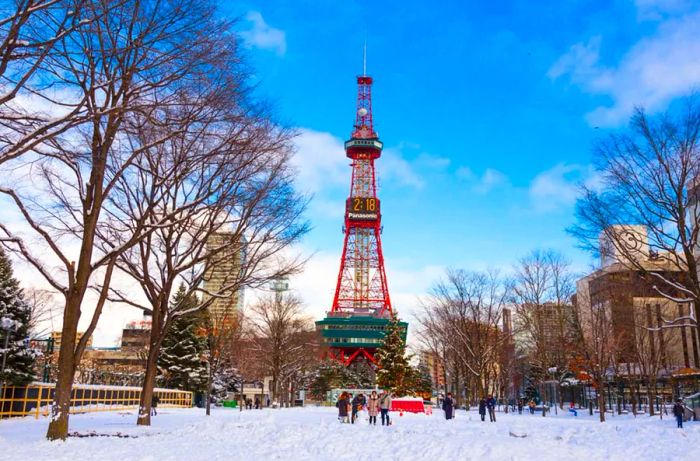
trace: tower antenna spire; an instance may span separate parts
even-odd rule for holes
[[[363,76],[365,76],[367,75],[366,70],[366,65],[367,45],[367,40],[365,36],[363,55]]]

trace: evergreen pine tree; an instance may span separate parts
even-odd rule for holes
[[[411,368],[409,364],[410,357],[407,357],[405,352],[404,327],[396,316],[393,316],[390,322],[385,329],[385,337],[382,345],[376,352],[375,356],[379,368],[377,372],[377,383],[380,388],[385,389],[390,389],[395,395],[400,396],[405,395],[410,391],[411,381]]]
[[[207,337],[201,334],[201,330],[207,320],[202,312],[182,315],[175,318],[169,327],[168,331],[163,340],[158,359],[159,379],[160,384],[166,387],[191,391],[200,391],[206,389],[207,377],[206,361],[201,359],[207,349]],[[184,309],[195,308],[198,302],[194,295],[185,300],[186,290],[185,285],[181,285],[171,301],[173,305],[178,304]]]
[[[0,377],[0,381],[13,385],[22,386],[31,382],[34,378],[34,364],[37,354],[34,350],[29,348],[29,324],[31,312],[28,304],[24,299],[19,283],[14,277],[11,262],[2,249],[0,249],[0,357],[5,354],[5,365],[4,372]],[[6,341],[8,346],[6,351],[4,348]]]
[[[432,394],[432,380],[429,368],[425,364],[421,363],[416,368],[412,368],[412,388],[414,392],[424,394]]]

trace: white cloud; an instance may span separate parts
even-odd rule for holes
[[[637,11],[637,16],[639,20],[660,20],[665,17],[679,14],[687,12],[692,6],[692,0],[635,0],[635,4]]]
[[[476,175],[469,167],[460,167],[456,172],[457,177],[466,181],[471,184],[472,189],[476,194],[484,195],[499,187],[507,187],[509,184],[509,179],[504,173],[492,168],[487,168],[481,176]]]
[[[406,186],[420,189],[424,187],[425,183],[423,179],[416,171],[416,169],[412,162],[407,161],[403,156],[400,148],[388,148],[383,151],[381,159],[377,163],[377,167],[380,181],[385,183],[392,182],[402,186]]]
[[[338,138],[329,133],[316,131],[308,129],[300,129],[300,134],[295,140],[296,154],[293,159],[293,163],[298,171],[298,179],[297,184],[300,190],[304,192],[316,193],[331,186],[347,185],[349,189],[350,175],[349,160],[345,154],[343,142]]]
[[[615,66],[606,66],[600,62],[600,50],[603,41],[599,36],[574,45],[549,68],[548,76],[553,79],[567,76],[572,83],[593,94],[609,96],[613,104],[598,107],[586,116],[591,125],[612,126],[625,122],[636,106],[642,106],[650,111],[663,110],[672,99],[685,95],[700,83],[700,11],[683,16],[662,21],[652,35],[641,39],[626,52]]]
[[[532,207],[537,212],[546,212],[572,206],[578,197],[580,184],[595,188],[599,183],[599,177],[591,166],[586,166],[575,164],[567,164],[561,163],[540,173],[531,181],[528,192]]]
[[[602,37],[600,36],[593,36],[585,43],[581,42],[574,45],[550,67],[547,74],[549,78],[556,79],[569,73],[571,81],[577,84],[581,84],[594,77],[597,73],[597,69],[599,58],[599,53]]]
[[[266,23],[261,13],[256,11],[251,11],[245,17],[247,21],[251,23],[252,28],[239,33],[249,46],[274,51],[282,57],[286,52],[286,35],[284,31],[273,27]]]
[[[438,156],[426,153],[422,153],[416,158],[415,163],[422,167],[429,168],[435,170],[443,170],[449,166],[451,162],[450,158]]]

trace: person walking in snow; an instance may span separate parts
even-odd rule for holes
[[[256,397],[255,400],[255,409],[260,409],[260,401],[258,397]]]
[[[676,419],[678,428],[683,428],[684,407],[683,406],[682,401],[681,399],[677,399],[677,400],[673,407],[673,413]]]
[[[454,400],[452,396],[452,393],[448,393],[446,397],[443,401],[443,409],[445,414],[445,418],[449,420],[454,418]]]
[[[522,399],[518,399],[517,403],[518,413],[521,414],[522,414],[523,410],[523,401]]]
[[[482,397],[479,402],[478,409],[480,416],[482,422],[485,421],[486,409],[486,399]]]
[[[381,416],[382,425],[385,425],[385,419],[386,421],[386,426],[390,425],[389,411],[391,408],[391,395],[388,391],[384,390],[381,394],[379,398],[379,405]]]
[[[338,418],[341,423],[348,423],[348,409],[350,405],[348,393],[343,392],[338,399],[336,403],[336,407],[338,408]]]
[[[379,412],[379,397],[376,391],[373,391],[367,401],[367,408],[369,416],[369,423],[375,425],[377,420],[377,416]]]
[[[366,402],[364,395],[360,393],[352,399],[351,422],[353,425],[359,414]]]
[[[535,413],[536,403],[535,404],[534,400],[530,400],[528,404],[528,409],[529,407],[530,414],[534,414]]]
[[[490,419],[490,422],[494,422],[496,421],[496,417],[495,412],[496,402],[495,398],[491,395],[490,394],[487,400],[486,399],[486,404]]]
[[[153,416],[157,415],[157,406],[160,401],[160,399],[154,392],[152,396],[151,407],[151,415]]]

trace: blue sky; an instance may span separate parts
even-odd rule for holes
[[[341,251],[343,202],[348,192],[350,170],[341,145],[349,136],[355,111],[355,76],[362,71],[362,45],[367,37],[367,72],[375,78],[373,98],[375,126],[386,148],[378,164],[384,228],[383,239],[390,288],[395,306],[403,316],[410,317],[418,299],[448,266],[469,269],[500,268],[506,272],[518,258],[538,247],[560,249],[581,272],[594,263],[564,231],[572,222],[577,183],[597,180],[591,164],[591,143],[606,132],[624,127],[635,104],[657,113],[700,83],[700,4],[675,0],[543,2],[519,1],[469,4],[416,1],[357,2],[268,1],[239,2],[226,8],[227,15],[242,17],[239,26],[259,87],[259,94],[271,100],[282,122],[300,129],[296,161],[300,171],[300,187],[314,196],[308,215],[314,228],[299,249],[312,256],[306,272],[292,282],[315,316],[330,308]]]
[[[342,215],[349,188],[350,168],[342,146],[350,134],[355,114],[356,75],[362,72],[362,48],[366,36],[368,73],[374,77],[374,121],[385,148],[378,165],[384,229],[383,244],[392,303],[402,318],[411,321],[419,299],[448,267],[476,270],[495,268],[507,273],[518,259],[536,248],[555,248],[570,258],[579,273],[596,263],[564,231],[572,222],[578,183],[596,184],[591,154],[594,139],[624,127],[635,105],[645,106],[650,113],[662,111],[700,85],[700,1],[668,0],[545,2],[519,1],[460,5],[456,2],[393,1],[375,2],[343,1],[264,1],[222,2],[222,15],[241,18],[237,25],[248,61],[253,65],[257,94],[271,102],[281,122],[298,129],[296,162],[301,190],[313,196],[307,216],[314,228],[294,251],[310,257],[305,272],[291,280],[293,289],[306,301],[308,315],[320,319],[331,306],[342,247]],[[140,312],[123,306],[107,306],[96,331],[94,345],[114,345],[127,321],[141,318]],[[34,280],[23,265],[16,266],[23,281]],[[248,293],[247,302],[254,301],[256,293]]]

